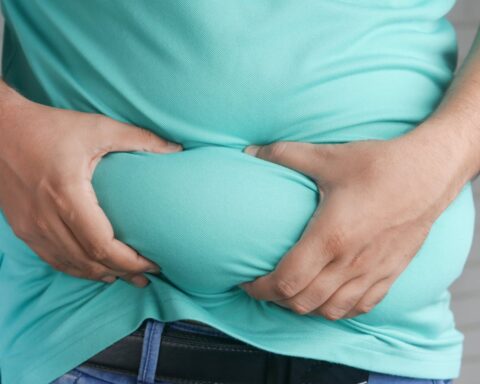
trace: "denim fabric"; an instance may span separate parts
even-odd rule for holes
[[[170,382],[155,380],[155,373],[161,345],[162,335],[165,323],[152,319],[147,319],[142,349],[142,354],[139,371],[137,375],[119,373],[98,368],[94,368],[83,364],[71,370],[55,380],[50,384],[174,384]],[[420,379],[410,378],[373,372],[369,374],[368,382],[356,383],[344,383],[347,384],[452,384],[453,380]],[[176,329],[207,335],[225,335],[224,333],[213,328],[202,327],[191,323],[177,322],[173,322],[168,325]]]
[[[61,376],[50,384],[172,384],[171,382],[155,380],[155,374],[161,343],[162,335],[165,323],[151,319],[147,319],[142,349],[142,353],[139,371],[136,376],[125,373],[125,374],[115,372],[104,369],[95,368],[82,364]]]

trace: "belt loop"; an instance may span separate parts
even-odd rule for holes
[[[146,324],[143,341],[140,365],[137,377],[137,384],[154,384],[156,371],[160,349],[162,335],[165,323],[154,319],[148,318]]]
[[[267,357],[267,363],[265,383],[268,384],[284,384],[289,383],[291,360],[293,359],[289,356],[276,354],[268,352]]]

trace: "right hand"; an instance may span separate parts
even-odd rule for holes
[[[158,265],[139,254],[132,248],[116,239],[111,224],[99,205],[91,183],[93,172],[101,157],[109,152],[122,151],[145,151],[159,153],[169,153],[184,150],[181,145],[169,142],[144,129],[120,122],[100,114],[61,109],[38,104],[25,98],[2,82],[0,86],[0,194],[0,206],[15,235],[27,243],[36,254],[55,269],[77,277],[108,282],[114,282],[118,276],[139,287],[145,286],[150,282],[142,273],[159,271]]]

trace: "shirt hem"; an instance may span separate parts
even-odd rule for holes
[[[127,310],[112,318],[108,316],[108,311],[98,316],[97,319],[107,319],[100,325],[81,327],[82,332],[77,333],[75,338],[67,339],[66,344],[59,344],[57,348],[51,349],[38,360],[27,370],[23,372],[11,372],[5,365],[2,369],[4,378],[3,384],[48,384],[70,370],[81,364],[89,358],[137,329],[145,319],[152,318],[161,321],[172,321],[186,319],[197,320],[208,324],[236,338],[262,349],[281,354],[286,354],[280,349],[279,344],[273,343],[269,344],[256,341],[253,333],[251,338],[237,333],[227,325],[208,316],[208,312],[201,312],[193,313],[186,307],[167,319],[161,316],[158,311],[152,310],[138,311],[138,306],[132,305]],[[368,349],[349,344],[339,342],[331,337],[325,349],[317,348],[315,359],[324,360],[352,366],[374,372],[410,377],[420,379],[454,379],[459,376],[460,364],[458,353],[442,353],[441,360],[426,356],[435,354],[426,351],[404,354],[400,351],[392,349],[378,350],[379,344],[372,343]],[[55,357],[61,354],[69,355],[69,364],[62,366],[55,362]],[[181,308],[184,301],[174,298],[162,299],[162,303],[176,301]],[[95,332],[95,344],[86,344],[85,340],[90,339]],[[292,352],[289,356],[311,357]],[[319,343],[328,341],[322,336]],[[82,344],[82,348],[76,347]],[[314,338],[314,334],[309,337]]]

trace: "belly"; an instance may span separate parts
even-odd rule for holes
[[[93,184],[101,206],[111,221],[118,238],[161,266],[166,279],[177,288],[190,295],[214,296],[238,289],[237,284],[271,272],[285,253],[296,243],[319,202],[319,195],[315,183],[303,174],[283,166],[247,155],[236,149],[218,146],[206,146],[169,154],[157,154],[142,152],[124,152],[110,153],[101,160],[93,174]],[[387,318],[391,321],[400,321],[408,312],[420,310],[437,302],[445,294],[445,290],[461,272],[471,244],[473,221],[473,204],[470,184],[467,184],[460,194],[436,221],[426,241],[412,262],[397,280],[384,300],[371,315],[365,315],[370,323],[382,322]]]
[[[232,289],[238,284],[270,271],[284,253],[295,243],[316,207],[318,195],[315,183],[304,175],[288,168],[247,155],[236,149],[216,146],[207,146],[164,155],[143,152],[111,153],[102,159],[94,173],[93,182],[100,204],[113,224],[117,237],[160,265],[166,277],[181,290],[192,293],[219,294]]]
[[[167,139],[181,143],[186,150],[168,155],[134,152],[110,153],[100,161],[92,178],[100,204],[111,221],[117,237],[160,265],[168,282],[189,295],[216,296],[238,289],[237,284],[270,272],[301,235],[319,200],[315,183],[299,172],[241,153],[243,146],[285,140],[321,143],[369,139],[389,139],[405,133],[427,118],[441,99],[451,79],[455,65],[456,43],[453,27],[442,17],[454,2],[428,2],[412,0],[406,8],[392,1],[379,12],[373,1],[363,1],[363,6],[352,6],[353,1],[306,1],[299,7],[297,1],[230,2],[228,8],[222,1],[117,1],[113,10],[111,2],[41,2],[2,0],[6,18],[4,78],[31,100],[62,108],[99,113],[143,127]],[[406,321],[427,306],[442,305],[446,289],[461,272],[472,242],[474,209],[470,183],[436,222],[421,250],[398,279],[383,302],[363,318],[371,324]],[[96,17],[92,18],[87,5],[94,7]],[[415,5],[429,8],[422,13]]]

